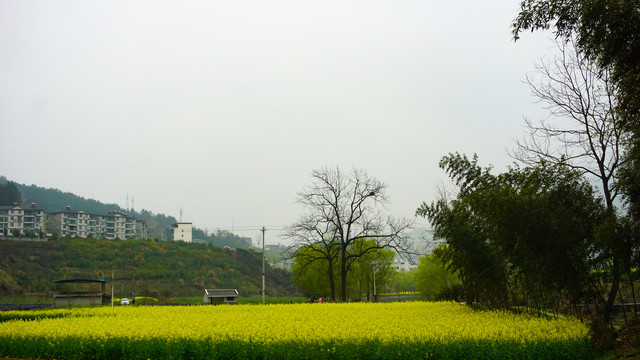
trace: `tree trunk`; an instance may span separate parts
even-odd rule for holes
[[[634,317],[637,321],[638,318],[636,301],[635,290],[634,281],[631,269],[629,268],[627,269],[628,273],[629,281],[631,289],[633,304],[634,313]]]
[[[607,301],[604,308],[603,320],[613,326],[611,319],[611,314],[618,290],[619,283],[620,279],[620,275],[618,269],[617,263],[614,258],[614,263],[612,267],[613,276],[610,290],[609,291]]]
[[[346,248],[343,247],[341,255],[341,302],[346,302],[347,300],[347,269]]]
[[[328,265],[328,273],[330,285],[331,298],[333,302],[336,298],[335,293],[335,278],[333,270],[333,262],[329,260]]]
[[[621,309],[622,311],[625,324],[626,325],[628,324],[627,315],[626,317],[626,312],[624,304],[624,299],[621,287],[619,285],[618,287],[618,292],[620,297],[621,305]]]

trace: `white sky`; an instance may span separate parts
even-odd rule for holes
[[[512,162],[504,149],[513,147],[513,139],[523,135],[523,115],[538,117],[542,112],[522,80],[540,57],[556,49],[548,34],[526,34],[516,44],[511,40],[510,23],[518,12],[520,0],[394,1],[54,1],[4,0],[0,2],[0,173],[13,181],[68,191],[88,198],[125,205],[127,195],[135,200],[135,210],[145,209],[178,217],[182,206],[185,220],[201,228],[283,227],[295,221],[302,210],[295,202],[296,194],[311,182],[310,171],[324,166],[359,167],[389,185],[391,215],[411,218],[419,204],[437,198],[437,188],[448,179],[438,167],[439,158],[450,152],[477,153],[483,166],[493,164],[499,171]],[[278,231],[267,232],[267,242],[276,243]],[[255,238],[256,230],[238,234]]]

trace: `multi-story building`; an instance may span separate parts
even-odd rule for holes
[[[144,221],[140,220],[135,220],[135,231],[138,238],[142,238],[145,239],[149,238],[149,231],[148,227]]]
[[[173,236],[172,240],[177,241],[192,242],[192,223],[188,222],[180,222],[171,225],[173,232]]]
[[[398,256],[396,256],[391,267],[396,270],[399,271],[411,271],[417,268],[417,263],[416,263],[410,259],[404,259]]]
[[[46,211],[40,208],[34,202],[28,207],[24,207],[15,202],[12,206],[0,206],[0,236],[5,236],[16,233],[22,235],[27,232],[38,233],[45,232],[46,228],[46,220],[47,216]]]
[[[62,236],[69,235],[73,237],[87,238],[88,237],[114,239],[124,239],[145,237],[146,227],[142,221],[137,220],[133,217],[118,211],[109,212],[105,214],[90,213],[80,210],[73,210],[69,207],[49,214],[49,232],[54,232]],[[141,230],[140,234],[137,229]]]

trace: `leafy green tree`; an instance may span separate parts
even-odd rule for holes
[[[208,241],[219,247],[223,247],[227,246],[233,249],[240,248],[247,249],[251,247],[251,239],[246,237],[241,237],[226,230],[221,230],[219,229],[209,235]]]
[[[521,169],[517,167],[497,176],[490,174],[490,168],[483,169],[478,166],[476,156],[472,160],[458,154],[450,154],[442,159],[440,165],[460,188],[456,200],[441,199],[431,205],[423,204],[416,213],[428,218],[436,230],[434,235],[445,240],[447,246],[437,250],[438,256],[451,271],[458,271],[463,284],[467,301],[480,300],[499,306],[506,306],[509,295],[515,292],[537,306],[554,306],[565,300],[575,305],[591,295],[599,294],[590,275],[590,269],[609,265],[611,252],[596,232],[606,219],[606,210],[601,200],[595,197],[591,185],[577,172],[561,164],[547,164]],[[612,311],[603,304],[603,295],[588,298],[601,304],[605,311]],[[518,302],[520,297],[511,295],[511,300]]]
[[[528,297],[539,305],[554,306],[558,297],[568,299],[571,304],[579,304],[593,291],[590,270],[602,264],[595,263],[595,256],[604,249],[598,243],[597,230],[605,219],[606,210],[602,200],[595,197],[592,186],[576,171],[561,164],[544,164],[523,169],[513,169],[497,177],[499,186],[494,189],[488,189],[488,196],[495,201],[479,206],[484,216],[490,219],[494,228],[491,235],[503,255],[509,259],[512,271],[519,275],[526,282],[519,284]]]
[[[365,294],[368,301],[373,300],[373,274],[375,270],[375,284],[377,292],[389,285],[393,278],[395,272],[391,266],[396,254],[394,251],[385,249],[377,249],[366,253],[350,264],[350,269],[349,283],[351,284],[349,291],[349,296],[353,299],[361,299]],[[351,246],[358,247],[353,251],[360,252],[364,249],[374,247],[377,243],[372,239],[360,239]]]
[[[430,301],[439,300],[458,300],[458,292],[461,286],[461,281],[457,274],[450,272],[440,258],[435,254],[439,251],[435,253],[424,256],[420,259],[418,267],[415,271],[416,288],[420,293],[422,298]],[[439,249],[443,249],[442,245]]]
[[[339,268],[334,264],[339,263],[339,250],[334,242],[333,258],[327,257],[324,252],[326,246],[321,242],[298,249],[292,268],[293,279],[302,289],[306,295],[314,293],[325,295],[335,294],[334,287],[340,285]],[[390,283],[394,270],[390,267],[396,254],[392,250],[376,249],[368,252],[354,261],[350,262],[348,279],[347,296],[357,301],[365,295],[368,301],[372,298],[374,267],[376,272],[376,287],[381,288],[386,286]],[[351,250],[356,252],[375,245],[375,241],[371,239],[360,239],[352,244],[356,249]]]
[[[440,251],[439,256],[451,272],[458,273],[464,287],[464,298],[470,303],[481,301],[488,302],[494,306],[506,306],[508,302],[507,275],[508,271],[506,260],[501,255],[495,243],[491,241],[487,220],[478,213],[475,208],[480,203],[486,201],[482,190],[491,186],[496,179],[489,172],[491,168],[483,169],[478,166],[476,156],[471,160],[464,156],[450,154],[440,161],[440,165],[450,176],[459,188],[458,197],[450,201],[443,197],[430,205],[423,203],[415,214],[427,218],[434,228],[434,239],[445,239],[447,246]]]
[[[293,234],[300,239],[304,236],[304,245],[298,244],[294,253],[295,261],[298,265],[297,272],[300,273],[313,271],[305,269],[311,264],[318,263],[323,265],[315,265],[313,268],[319,276],[325,276],[328,283],[328,291],[324,294],[330,294],[331,300],[336,300],[336,286],[339,273],[337,275],[338,263],[338,258],[340,254],[340,248],[338,243],[326,233],[320,231],[321,229],[306,228],[302,221],[291,229],[289,234]]]
[[[397,293],[402,292],[417,291],[417,271],[394,271],[392,277],[390,284],[391,292]]]
[[[326,296],[332,293],[330,278],[335,278],[335,270],[329,266],[329,262],[325,259],[316,257],[313,246],[298,250],[298,256],[296,257],[292,266],[292,280],[299,285],[304,295],[319,294]]]

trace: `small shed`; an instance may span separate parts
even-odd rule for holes
[[[56,280],[54,282],[58,288],[54,291],[53,297],[54,299],[54,306],[98,305],[106,305],[111,303],[111,296],[104,293],[107,280],[80,278]]]
[[[206,305],[232,304],[238,304],[238,297],[239,295],[237,289],[205,289],[205,293],[203,299],[203,304]]]

